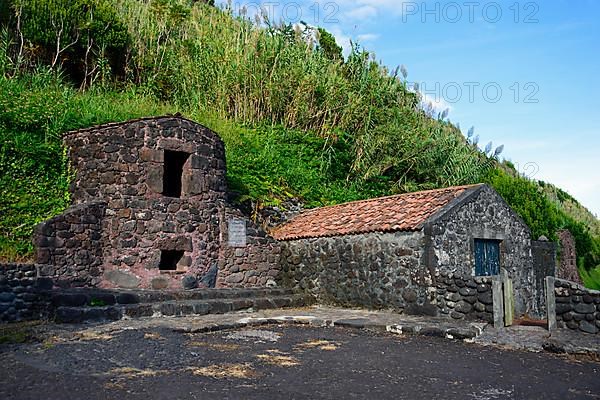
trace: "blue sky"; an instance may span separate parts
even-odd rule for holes
[[[340,44],[347,49],[351,39],[376,54],[378,60],[392,69],[399,65],[407,66],[409,82],[418,82],[421,89],[439,110],[450,108],[449,119],[460,124],[464,132],[474,125],[482,146],[493,140],[494,146],[505,144],[503,156],[516,163],[522,172],[537,179],[551,182],[568,191],[594,213],[600,215],[600,48],[600,1],[593,0],[495,1],[444,1],[344,0],[234,1],[232,6],[238,10],[245,2],[250,12],[261,4],[273,20],[285,19],[292,23],[302,20],[311,25],[319,25],[333,32]]]

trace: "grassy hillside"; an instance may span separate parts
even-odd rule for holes
[[[179,0],[71,0],[11,0],[0,5],[0,157],[0,258],[29,258],[32,248],[28,241],[33,225],[63,210],[69,203],[67,185],[69,178],[60,141],[63,132],[100,123],[177,111],[216,130],[226,141],[230,187],[240,194],[239,201],[252,202],[255,207],[276,204],[295,196],[311,207],[407,191],[486,181],[491,183],[524,218],[535,234],[554,238],[556,229],[566,227],[575,230],[582,266],[589,269],[599,264],[598,221],[564,191],[519,177],[511,166],[496,159],[502,149],[480,151],[470,134],[466,139],[444,114],[434,116],[420,109],[420,97],[407,88],[405,69],[390,71],[374,61],[374,56],[357,45],[346,60],[327,31],[278,25],[263,20],[258,24],[199,2]]]

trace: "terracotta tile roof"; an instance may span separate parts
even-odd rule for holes
[[[373,232],[414,231],[421,229],[424,222],[452,201],[469,191],[482,185],[471,185],[417,192],[353,202],[311,210],[301,214],[272,232],[273,237],[282,241],[306,238],[313,238]]]

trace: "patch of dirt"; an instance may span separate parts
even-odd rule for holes
[[[293,357],[288,355],[283,355],[286,353],[281,353],[277,354],[262,354],[255,356],[260,360],[270,365],[282,367],[290,367],[297,366],[301,364],[297,359]]]
[[[317,348],[324,351],[333,351],[338,349],[341,343],[326,341],[328,340],[313,340],[298,344],[293,348],[302,350],[307,349],[312,349]]]
[[[129,367],[122,367],[120,368],[113,369],[108,372],[108,374],[113,375],[124,378],[135,378],[153,376],[157,376],[157,375],[166,373],[169,371],[160,370],[140,369]]]
[[[83,332],[79,332],[74,335],[75,339],[83,341],[102,340],[109,340],[113,339],[113,336],[106,334],[96,332],[92,331],[81,331]]]
[[[193,347],[205,347],[210,349],[224,352],[229,351],[235,351],[239,350],[242,346],[235,344],[230,344],[226,343],[222,344],[218,343],[211,343],[195,341],[192,341],[187,343],[188,346]]]
[[[159,333],[151,332],[149,333],[145,333],[144,335],[144,339],[151,340],[164,340],[164,339]]]
[[[251,379],[261,376],[253,368],[251,364],[244,363],[246,364],[217,364],[204,367],[188,367],[186,370],[197,376],[202,376],[220,379],[228,378],[245,379]]]

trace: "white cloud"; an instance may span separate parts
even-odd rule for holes
[[[401,16],[406,10],[406,4],[415,2],[409,1],[386,0],[338,0],[337,4],[345,15],[350,18],[358,20],[374,18],[381,14],[391,14],[395,16]]]
[[[379,35],[377,34],[368,33],[364,34],[361,34],[357,35],[357,40],[362,43],[366,42],[373,41],[379,38]]]
[[[378,12],[376,8],[366,5],[368,6],[360,6],[353,8],[348,11],[346,11],[344,15],[349,18],[355,20],[360,20],[373,18],[377,16]]]
[[[424,110],[428,109],[430,104],[435,112],[439,113],[445,110],[452,111],[452,106],[445,101],[441,96],[431,96],[427,94],[420,93],[421,95],[421,106]]]

